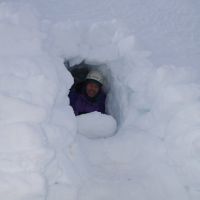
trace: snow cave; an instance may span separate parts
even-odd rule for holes
[[[111,81],[111,76],[110,71],[107,65],[106,64],[102,64],[90,63],[84,60],[79,63],[72,65],[73,63],[73,59],[69,60],[65,59],[64,64],[66,68],[71,74],[73,76],[74,82],[70,90],[75,89],[80,91],[81,87],[82,88],[85,81],[86,77],[90,71],[94,70],[98,70],[102,74],[104,79],[104,83],[102,87],[103,92],[105,93],[108,98],[106,98],[106,105],[105,114],[97,113],[99,112],[85,114],[81,116],[77,116],[78,132],[90,138],[100,138],[112,136],[116,133],[117,125],[116,121],[112,115],[109,115],[109,104],[108,106],[109,99],[109,95],[111,92],[111,87],[110,89]],[[117,102],[112,102],[112,105],[116,103]]]
[[[130,200],[200,200],[200,117],[199,20],[199,1],[179,0],[170,1],[166,0],[126,0],[122,1],[94,0],[77,0],[73,1],[63,0],[58,1],[54,0],[0,0],[0,45],[0,176],[0,199],[7,200]],[[108,84],[105,89],[108,93],[106,106],[108,114],[114,117],[117,122],[117,130],[114,136],[100,135],[106,133],[104,129],[107,119],[101,124],[95,124],[101,116],[95,113],[85,118],[83,114],[78,120],[69,104],[68,93],[74,82],[73,76],[79,68],[85,73],[90,68],[98,68],[106,76]],[[95,132],[97,126],[100,132]],[[95,129],[88,129],[89,125]],[[91,124],[92,118],[96,120]]]

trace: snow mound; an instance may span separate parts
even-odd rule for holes
[[[92,139],[99,138],[108,137],[113,136],[117,128],[117,124],[115,119],[112,116],[103,114],[98,112],[93,112],[91,113],[85,114],[78,116],[77,115],[78,133],[83,135],[89,138],[94,138]]]
[[[94,0],[76,1],[12,0],[2,0],[0,4],[0,106],[0,177],[0,199],[13,200],[72,200],[123,199],[130,200],[134,199],[145,200],[159,199],[166,200],[200,200],[200,194],[200,91],[199,70],[191,65],[187,68],[183,58],[192,58],[199,55],[190,41],[194,41],[199,51],[199,14],[194,2],[178,0],[173,1],[141,1],[137,0],[113,1],[100,1]],[[102,140],[85,138],[81,134],[94,138],[107,137],[113,135],[116,128],[116,122],[109,116],[95,113],[79,116],[77,121],[70,104],[67,94],[73,83],[72,75],[62,66],[65,59],[74,61],[77,65],[83,60],[95,65],[99,63],[105,64],[109,68],[101,71],[109,79],[109,89],[107,103],[108,112],[117,120],[118,131],[115,136]],[[164,58],[169,59],[165,65],[156,66],[149,61],[149,52],[140,50],[138,34],[147,46],[151,43],[154,57],[158,63]],[[178,67],[168,64],[179,58],[183,67]],[[197,26],[189,20],[194,18],[197,22]],[[165,51],[165,47],[170,49],[170,54]],[[80,134],[76,134],[78,120],[78,129]],[[106,9],[110,15],[104,14]],[[137,33],[138,28],[143,31]],[[171,54],[176,59],[171,59]],[[154,52],[160,52],[157,56]],[[191,59],[198,64],[197,60]]]

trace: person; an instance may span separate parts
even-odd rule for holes
[[[106,95],[103,91],[102,88],[104,81],[104,79],[101,73],[97,71],[90,71],[86,77],[85,81],[81,85],[81,89],[79,84],[79,88],[75,87],[71,89],[69,94],[70,104],[72,107],[76,116],[79,115],[97,111],[105,114],[105,105]]]

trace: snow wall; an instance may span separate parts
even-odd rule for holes
[[[148,59],[149,53],[139,50],[135,42],[133,31],[116,20],[94,23],[65,21],[56,23],[41,18],[37,11],[27,4],[18,6],[13,3],[0,3],[0,42],[1,46],[0,55],[0,124],[1,128],[0,153],[0,198],[8,200],[52,200],[77,199],[81,200],[100,199],[149,199],[182,199],[200,199],[200,170],[199,166],[200,136],[199,132],[200,128],[200,88],[197,69],[192,70],[184,67],[166,66],[154,67]],[[77,134],[76,120],[66,94],[73,83],[71,75],[65,68],[63,63],[66,58],[78,63],[83,59],[95,64],[104,63],[108,67],[101,70],[106,74],[109,70],[110,88],[107,105],[109,112],[118,120],[118,132],[114,137],[101,140],[90,140]]]

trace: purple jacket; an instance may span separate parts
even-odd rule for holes
[[[95,111],[98,111],[102,113],[105,113],[105,103],[106,95],[102,92],[98,95],[94,101],[92,101],[88,98],[86,94],[82,93],[84,92],[78,93],[77,91],[73,90],[71,90],[69,94],[70,102],[70,104],[73,108],[75,115],[78,115],[88,113]]]

